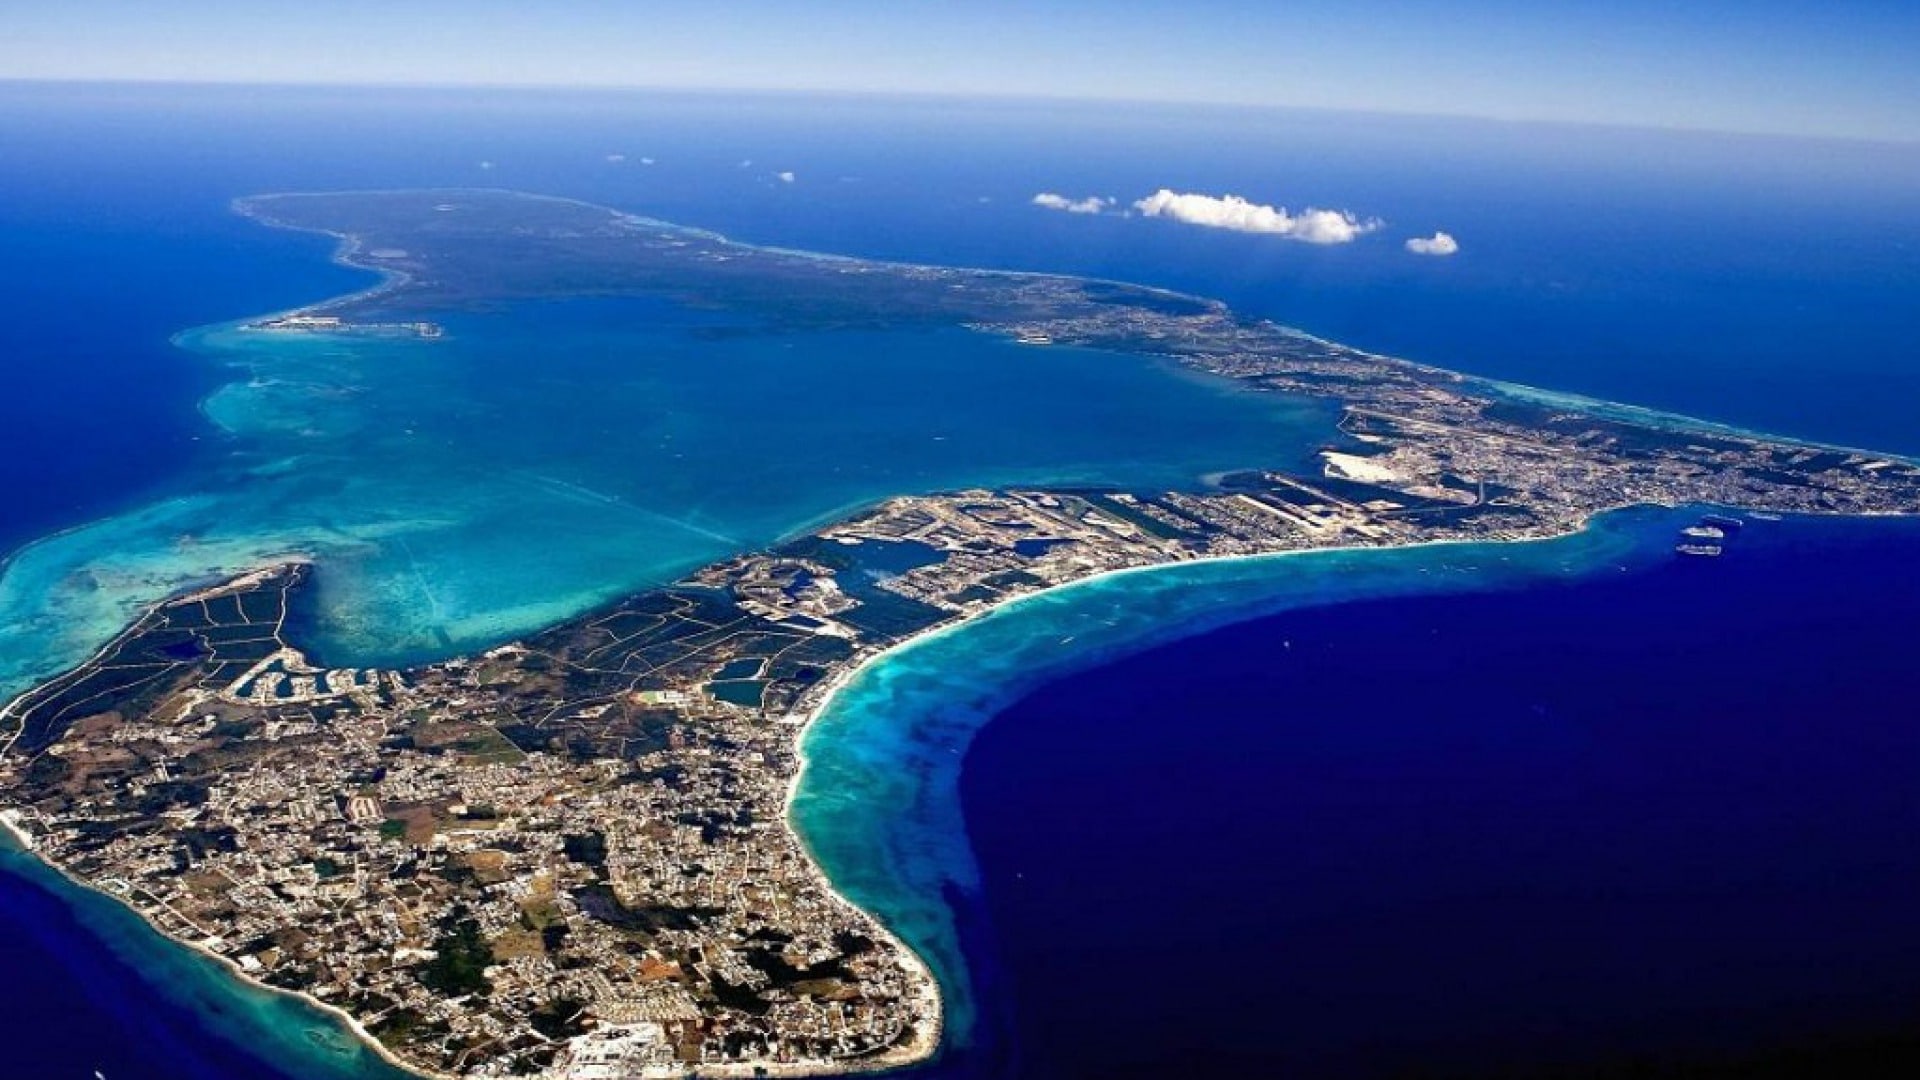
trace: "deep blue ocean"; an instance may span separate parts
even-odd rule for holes
[[[1714,563],[1680,560],[1519,590],[1357,602],[1304,610],[1218,629],[1056,681],[998,713],[968,751],[960,791],[984,886],[976,951],[998,955],[1010,1076],[1055,1077],[1233,1076],[1428,1077],[1727,1074],[1892,1076],[1920,1061],[1920,860],[1920,707],[1910,633],[1920,622],[1920,523],[1751,523],[1731,555]]]
[[[1914,684],[1897,651],[1914,626],[1920,533],[1896,524],[1760,525],[1711,567],[1658,565],[1558,586],[1321,606],[1171,644],[1037,690],[986,726],[964,764],[965,827],[979,855],[978,890],[958,912],[983,999],[980,1045],[953,1066],[981,1075],[1188,1075],[1201,1045],[1222,1075],[1266,1075],[1282,1059],[1315,1076],[1434,1062],[1471,1076],[1491,1067],[1695,1054],[1731,1060],[1791,1041],[1883,1040],[1914,1019],[1917,938],[1894,917],[1915,899]],[[765,244],[896,259],[1095,275],[1186,289],[1324,336],[1465,371],[1845,444],[1920,455],[1920,147],[1340,115],[854,99],[0,85],[0,485],[0,550],[143,506],[250,446],[215,430],[199,405],[232,376],[168,342],[177,333],[362,287],[367,278],[329,264],[326,239],[267,230],[228,213],[230,198],[270,190],[480,184],[575,196]],[[253,1058],[313,1064],[258,1033],[291,1020],[209,1021],[205,981],[52,881],[0,872],[0,956],[43,977],[0,982],[6,1072],[39,1077],[273,1075]],[[1335,249],[1030,207],[1036,191],[1138,198],[1161,186],[1350,209],[1388,222],[1379,235]],[[1399,240],[1441,228],[1461,238],[1453,259],[1409,257]],[[348,1050],[329,1051],[346,1076],[371,1068]]]

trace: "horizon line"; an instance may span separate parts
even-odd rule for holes
[[[244,79],[77,76],[0,76],[0,86],[72,86],[425,92],[464,91],[551,94],[599,93],[649,95],[795,97],[1096,106],[1145,106],[1169,109],[1302,113],[1465,122],[1495,125],[1554,127],[1769,140],[1832,142],[1899,148],[1920,147],[1920,136],[1873,135],[1774,129],[1724,128],[1696,125],[1540,116],[1211,99],[1156,99],[1090,95],[896,89],[885,90],[824,87],[610,83],[419,81],[340,81],[321,79],[257,80]]]

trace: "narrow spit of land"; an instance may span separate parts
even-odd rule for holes
[[[1188,492],[1034,488],[899,497],[766,551],[743,555],[484,654],[394,671],[320,667],[286,632],[286,610],[315,571],[301,564],[262,568],[160,604],[88,662],[0,709],[0,805],[41,858],[130,904],[167,935],[231,960],[242,974],[340,1009],[396,1059],[423,1073],[593,1077],[828,1073],[897,1067],[935,1054],[943,1031],[940,987],[912,949],[833,891],[785,819],[800,731],[855,669],[890,647],[1044,589],[1122,569],[1286,551],[1561,535],[1615,506],[1692,504],[1845,514],[1920,512],[1920,468],[1901,460],[1513,394],[1451,373],[1346,349],[1188,297],[1113,283],[870,262],[763,249],[578,203],[498,192],[434,191],[261,197],[240,207],[263,222],[339,235],[343,261],[387,272],[379,288],[257,323],[253,332],[436,336],[435,314],[512,298],[656,293],[760,316],[771,329],[960,324],[1041,347],[1059,342],[1172,361],[1252,389],[1336,399],[1346,443],[1325,453],[1318,476],[1252,470]],[[1701,556],[1716,550],[1711,522],[1686,541]]]

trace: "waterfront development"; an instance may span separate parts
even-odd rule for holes
[[[52,864],[123,899],[169,935],[228,958],[249,976],[341,1008],[409,1068],[474,1076],[545,1070],[576,1076],[787,1073],[883,1068],[926,1059],[938,1049],[947,1019],[938,981],[912,945],[836,894],[786,820],[803,728],[865,662],[887,650],[1034,593],[1119,570],[1303,551],[1565,536],[1605,510],[1648,503],[1840,514],[1920,511],[1920,469],[1900,458],[1791,442],[1516,390],[1342,347],[1183,296],[1111,283],[836,259],[758,248],[576,202],[492,192],[441,191],[262,197],[240,205],[255,218],[342,237],[344,259],[388,274],[378,289],[257,322],[237,333],[314,339],[375,334],[435,349],[449,315],[510,300],[660,293],[730,314],[778,311],[780,332],[879,324],[997,335],[1041,350],[1077,346],[1122,363],[1165,362],[1249,392],[1331,400],[1340,423],[1310,470],[1288,458],[1185,489],[1037,485],[900,496],[477,655],[414,665],[330,667],[301,638],[295,613],[326,563],[285,562],[188,591],[157,606],[92,659],[10,703],[0,775],[11,824]]]

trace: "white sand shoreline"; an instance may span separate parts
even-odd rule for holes
[[[903,964],[934,987],[931,1002],[937,1008],[932,1043],[916,1058],[884,1063],[873,1061],[871,1070],[927,1063],[944,1048],[946,987],[940,985],[927,961],[871,912],[859,906],[838,890],[803,831],[795,825],[794,808],[811,762],[805,748],[807,733],[831,710],[841,693],[858,677],[879,664],[933,640],[966,629],[984,618],[1042,598],[1050,598],[1104,581],[1163,572],[1182,567],[1276,561],[1304,555],[1447,548],[1481,545],[1535,544],[1554,541],[1589,530],[1597,517],[1626,507],[1612,507],[1594,511],[1572,528],[1512,540],[1448,539],[1386,545],[1343,545],[1209,556],[1108,569],[996,602],[976,611],[967,612],[862,657],[855,657],[802,703],[806,713],[794,732],[795,755],[800,764],[790,779],[782,813],[783,824],[795,836],[836,899],[866,917],[900,950]],[[911,1046],[917,1051],[926,1039],[916,1039]],[[835,1070],[840,1072],[870,1071],[866,1069]]]
[[[866,916],[902,951],[915,971],[933,979],[931,966],[873,914],[838,891],[803,831],[795,826],[794,808],[812,761],[804,748],[807,733],[832,709],[840,694],[858,677],[884,661],[943,636],[968,628],[982,619],[1020,605],[1112,579],[1162,572],[1182,567],[1275,561],[1316,554],[1402,551],[1480,546],[1501,548],[1552,542],[1588,531],[1603,516],[1638,507],[1677,509],[1640,502],[1596,508],[1570,527],[1507,540],[1470,539],[1442,539],[1383,545],[1341,545],[1290,549],[1282,551],[1217,555],[1108,569],[1003,600],[943,622],[862,657],[856,657],[803,700],[804,716],[794,731],[796,757],[800,764],[789,781],[781,819],[828,883],[835,898]],[[1911,517],[1915,514],[1889,513],[1831,515],[1860,518]],[[1739,513],[1774,513],[1767,507],[1721,508]],[[946,992],[936,982],[937,1000],[943,1000]],[[931,1058],[940,1048],[937,1044],[926,1056]],[[938,1026],[944,1034],[944,1013]],[[925,1058],[900,1065],[924,1063]]]
[[[4,832],[21,851],[32,854],[36,851],[37,843],[31,835],[18,822],[19,812],[11,808],[0,810],[0,832]]]

